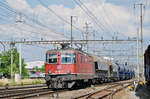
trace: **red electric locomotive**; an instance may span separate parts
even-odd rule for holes
[[[46,60],[45,69],[46,73],[45,77],[47,85],[50,88],[73,88],[73,86],[77,86],[86,82],[86,81],[91,79],[91,81],[94,77],[95,70],[93,62],[93,57],[86,53],[82,51],[75,49],[59,49],[57,50],[50,50],[46,52]]]
[[[120,76],[120,66],[112,62],[108,59],[106,59],[102,57],[91,55],[82,51],[78,49],[66,48],[61,48],[63,49],[51,50],[47,51],[46,54],[46,58],[45,69],[46,73],[45,77],[46,83],[49,88],[59,89],[60,88],[69,88],[80,87],[89,84],[89,85],[98,83],[102,82],[115,81],[121,79],[122,76]]]

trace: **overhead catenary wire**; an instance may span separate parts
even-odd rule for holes
[[[35,20],[34,20],[22,12],[20,12],[16,11],[11,8],[6,4],[0,1],[0,3],[3,5],[0,5],[1,6],[14,13],[17,15],[18,13],[22,13],[23,16],[30,21],[33,21],[31,22],[35,23]],[[40,22],[38,21],[36,21],[36,24],[42,27],[48,27],[46,26]]]
[[[52,35],[44,32],[36,31],[30,30],[32,31],[28,30],[27,30],[23,28],[19,27],[17,28],[17,26],[11,25],[8,26],[12,27],[18,29],[18,32],[20,30],[25,32],[33,34],[37,34],[41,35],[41,34],[46,37],[51,37]],[[63,34],[62,36],[64,36]]]
[[[12,12],[16,14],[19,12],[15,11],[2,2],[0,2],[1,3],[3,4],[3,7]],[[24,14],[22,15],[25,16],[27,19],[32,21],[35,22],[35,21],[33,20],[29,17]],[[36,24],[37,22],[38,24],[39,25],[43,27],[43,25],[41,24],[36,21]],[[5,5],[5,6],[4,7],[4,5]],[[69,23],[69,22],[68,21],[68,23]]]
[[[5,8],[0,6],[0,9],[4,12],[6,13],[1,13],[1,14],[13,17],[14,16],[15,16],[17,15],[11,12],[8,12],[8,9],[7,12]]]
[[[110,32],[111,34],[111,30],[103,25],[98,19],[86,6],[79,0],[73,0],[83,11],[87,14],[89,18],[91,18],[92,21],[98,26],[99,30],[103,30],[101,31],[106,32],[110,35],[111,35]]]
[[[109,24],[112,24],[110,25],[112,29],[114,32],[118,32],[119,30],[118,27],[113,22],[110,18],[110,17],[109,17],[110,15],[113,16],[113,13],[111,11],[109,12],[110,14],[108,14],[107,10],[105,9],[104,5],[102,7],[104,11],[103,11],[109,22]],[[106,19],[106,18],[103,18],[103,19]],[[107,22],[107,21],[106,22]],[[108,24],[108,23],[107,24]]]
[[[144,5],[145,3],[144,7],[143,18],[143,22],[145,18],[148,5],[148,0],[143,0],[145,1]]]
[[[37,1],[45,7],[56,16],[61,20],[66,23],[69,24],[71,23],[63,18],[53,10],[51,8],[47,7],[47,5],[43,2],[40,0]],[[81,32],[82,32],[84,31],[79,28],[73,25],[72,25],[75,29]]]
[[[34,24],[36,21],[36,24],[42,27],[44,27],[49,28],[49,27],[42,25],[44,24],[38,23],[39,22],[34,20],[30,17],[29,17],[23,13],[22,12],[23,17],[24,15],[26,19],[29,20],[28,23],[29,21],[32,25],[32,21]],[[0,3],[2,3],[4,8],[7,8],[8,11],[15,13],[16,16],[19,12],[14,10],[8,6],[6,6],[8,5],[3,3],[3,2]],[[27,20],[26,22],[27,24]],[[4,5],[5,5],[5,6],[4,7]],[[69,25],[69,22],[68,23]],[[51,31],[52,31],[52,30],[51,29]]]
[[[28,24],[29,23],[22,23],[24,24],[36,29],[36,28],[39,29],[44,30],[44,28],[42,28]],[[51,30],[53,31],[50,31],[56,34],[58,34],[67,38],[69,38],[69,36],[65,36],[65,35],[58,32],[52,29]]]
[[[30,21],[28,22],[33,22],[30,24],[36,24],[42,27],[46,28],[52,32],[56,33],[56,31],[54,32],[55,31],[51,29],[43,24],[36,20],[36,21],[29,17],[23,13],[21,12],[24,17],[28,20]],[[6,4],[0,1],[0,5],[1,3],[0,7],[2,7],[11,12],[12,14],[18,16],[16,15],[20,12],[14,10],[11,8]],[[30,27],[31,25],[28,24]],[[9,16],[5,17],[6,18]],[[27,24],[27,20],[26,23]],[[11,16],[10,15],[10,17],[11,17]],[[57,34],[58,34],[58,33],[57,32]],[[61,35],[61,34],[60,33],[60,35]]]
[[[97,25],[97,23],[88,12],[84,9],[80,3],[75,0],[72,0],[85,12]],[[100,30],[105,31],[105,29],[104,28],[100,26]]]
[[[1,6],[10,11],[17,15],[19,13],[21,13],[19,12],[14,10],[6,4],[0,1],[0,4],[3,4],[1,5],[0,6]],[[23,13],[21,12],[23,16],[28,19],[28,20],[33,22],[34,24],[34,20]],[[36,24],[43,27],[46,26],[37,21]]]
[[[84,7],[88,13],[92,15],[94,17],[92,18],[96,18],[95,19],[99,24],[103,25],[105,29],[106,29],[105,25],[102,24],[93,12],[91,12],[87,6],[82,2],[80,1],[82,0],[77,0],[81,3],[82,7],[83,5]],[[104,21],[105,22],[108,27],[110,25],[104,20],[106,19],[101,16]],[[110,31],[113,31],[112,27],[110,27],[111,30],[107,29]]]

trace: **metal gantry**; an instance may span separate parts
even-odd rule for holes
[[[125,44],[123,43],[128,44],[130,41],[130,43],[135,42],[137,41],[133,39],[129,39],[127,40],[52,40],[38,41],[39,40],[35,41],[29,41],[25,40],[21,41],[0,41],[2,44],[9,44],[11,49],[11,77],[12,79],[14,75],[13,74],[13,60],[14,62],[13,57],[13,51],[15,44],[19,44],[34,45],[42,45],[57,44],[71,44],[72,41],[72,44],[87,44],[87,42],[90,44]]]
[[[44,45],[51,44],[70,44],[71,42],[71,40],[52,40],[38,41],[29,41],[23,40],[25,41],[0,41],[1,42],[4,44],[12,44],[10,43],[19,44],[25,44],[29,45],[40,44]],[[129,41],[131,43],[132,42],[136,42],[136,40],[78,40],[72,40],[72,43],[75,44],[87,44],[87,42],[88,41],[88,43],[89,43],[93,44],[91,43],[98,44],[120,44],[127,43],[128,45]]]

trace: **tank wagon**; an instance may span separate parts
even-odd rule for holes
[[[46,83],[49,89],[50,88],[54,89],[67,88],[72,88],[82,86],[89,84],[94,84],[102,82],[114,81],[122,79],[122,80],[126,78],[121,75],[124,74],[123,71],[122,67],[120,65],[110,61],[110,60],[102,58],[102,57],[91,55],[80,50],[76,49],[58,49],[56,50],[50,50],[46,52],[46,56],[45,71],[46,75],[45,76]]]
[[[144,60],[144,66],[145,70],[144,68],[145,79],[148,84],[150,84],[150,44],[146,50],[145,49]]]

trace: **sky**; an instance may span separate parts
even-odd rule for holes
[[[0,40],[20,40],[24,39],[29,40],[63,40],[70,39],[70,16],[74,16],[73,19],[73,39],[85,39],[85,23],[89,23],[89,39],[93,39],[94,30],[96,35],[94,39],[111,39],[117,36],[118,39],[123,39],[132,38],[136,37],[140,24],[140,9],[138,5],[134,6],[136,4],[142,3],[146,6],[143,9],[143,14],[144,18],[143,25],[144,49],[144,51],[150,42],[150,32],[149,34],[150,26],[150,20],[149,16],[150,12],[150,2],[147,0],[0,0]],[[54,45],[49,45],[45,46],[39,45],[22,45],[22,49],[23,57],[27,63],[29,61],[40,60],[44,60],[45,56],[45,52],[50,49],[56,46]],[[133,45],[135,48],[137,44],[128,45],[105,45],[105,47],[113,49],[117,48],[121,50],[124,46],[124,49],[131,49]],[[100,48],[101,53],[105,49],[103,44]],[[8,50],[9,46],[10,45],[6,45]],[[21,23],[16,21],[21,20]],[[18,48],[18,45],[15,46]],[[98,46],[100,45],[95,45]],[[2,47],[1,50],[2,52]]]

